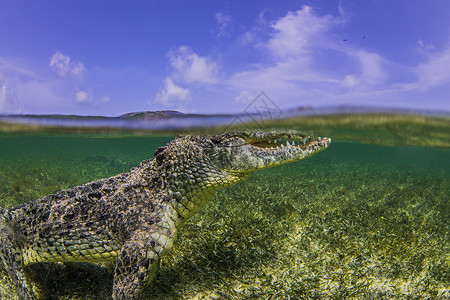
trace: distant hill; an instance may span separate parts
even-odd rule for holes
[[[238,116],[239,114],[188,114],[173,110],[164,110],[160,111],[155,111],[133,112],[124,114],[119,116],[120,119],[133,120],[156,120],[172,118],[181,118],[194,117],[198,118],[213,117],[221,117]]]
[[[203,116],[205,115],[193,114],[186,114],[178,111],[172,110],[164,110],[160,111],[153,111],[135,112],[127,113],[119,116],[120,119],[134,120],[138,119],[139,120],[155,120],[171,118],[177,118],[194,117],[198,117]]]
[[[154,111],[134,112],[126,113],[119,116],[120,119],[149,119],[153,120],[157,119],[161,119],[181,117],[185,117],[188,115],[178,111],[172,110],[164,110],[162,111]]]

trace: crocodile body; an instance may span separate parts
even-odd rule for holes
[[[247,178],[254,171],[303,159],[327,147],[331,139],[272,132],[264,133],[237,132],[213,136],[190,135],[178,137],[156,151],[154,157],[125,173],[62,191],[10,209],[0,209],[0,260],[17,290],[18,299],[35,299],[31,286],[22,269],[24,265],[47,262],[100,262],[115,261],[113,292],[112,299],[138,299],[146,283],[151,282],[157,271],[159,258],[170,249],[176,239],[177,232],[189,218],[201,209],[218,189],[237,183]],[[292,145],[287,140],[297,143]]]

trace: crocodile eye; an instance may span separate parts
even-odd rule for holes
[[[216,145],[221,143],[222,141],[223,140],[217,137],[211,137],[210,139],[213,143],[214,144]]]

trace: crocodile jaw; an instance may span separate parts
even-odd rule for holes
[[[232,137],[231,133],[217,148],[216,152],[220,152],[211,158],[219,168],[227,172],[236,173],[251,173],[255,171],[297,161],[308,157],[318,152],[327,148],[331,142],[331,138],[315,138],[310,136],[298,134],[270,132],[258,133],[236,133]]]

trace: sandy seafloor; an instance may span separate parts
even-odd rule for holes
[[[161,260],[161,268],[156,280],[146,291],[145,299],[450,299],[450,154],[447,135],[440,140],[438,134],[422,146],[421,141],[433,135],[433,126],[420,131],[413,130],[410,139],[397,139],[395,143],[371,142],[371,136],[383,141],[383,137],[393,133],[385,128],[359,128],[356,137],[334,139],[329,149],[303,161],[254,173],[248,180],[218,192],[207,207],[191,219],[180,233],[177,245]],[[150,158],[155,150],[169,141],[171,137],[120,135],[103,135],[24,133],[11,132],[0,134],[0,206],[9,207],[67,188],[127,171],[142,160]],[[110,299],[112,285],[112,266],[70,263],[66,264],[37,264],[27,269],[35,281],[35,289],[41,299]],[[13,294],[4,273],[0,273],[0,296],[5,297]],[[332,134],[339,136],[339,127],[334,127]],[[341,130],[352,133],[351,126]]]

